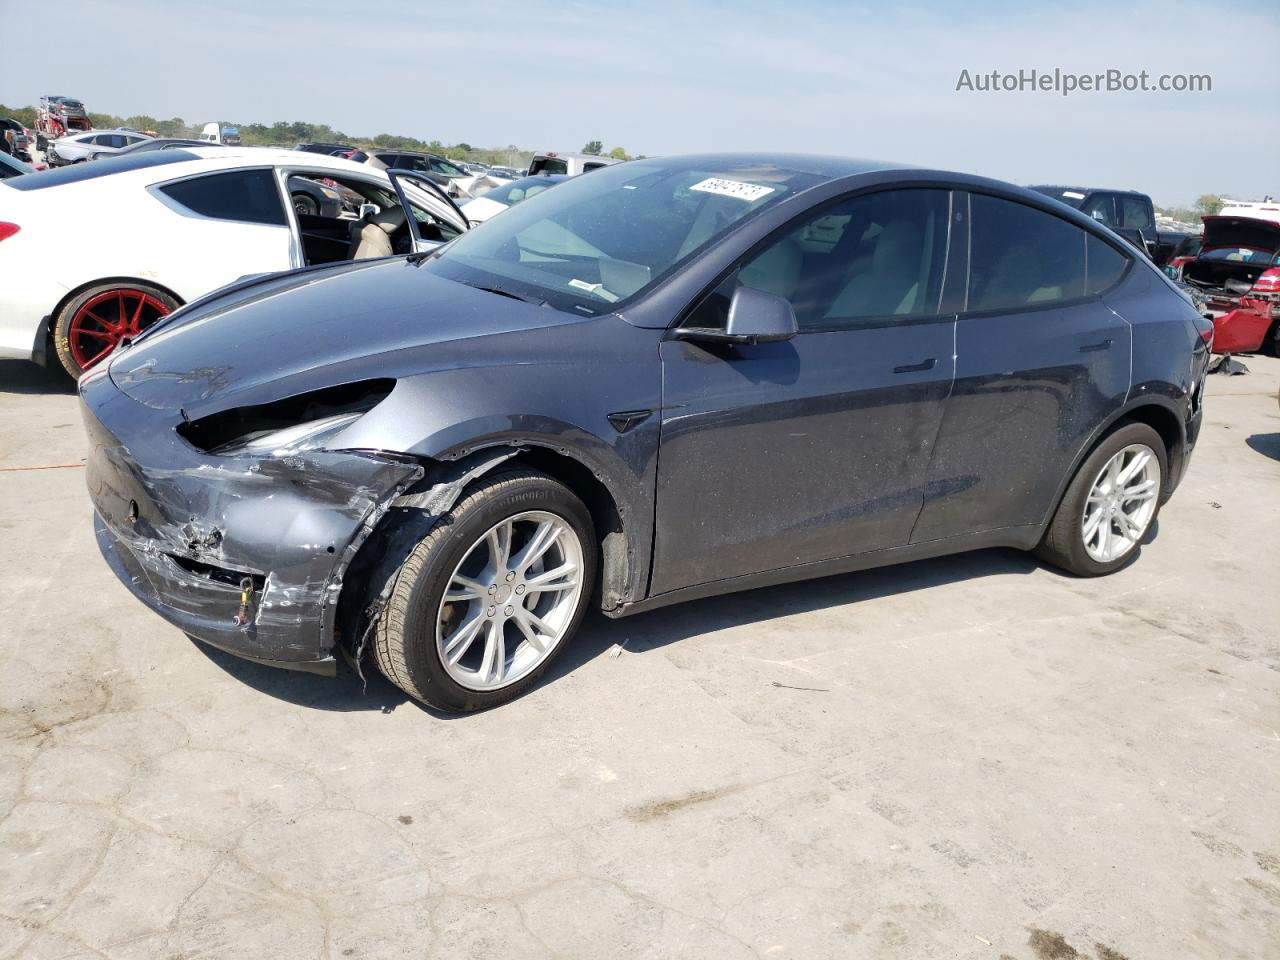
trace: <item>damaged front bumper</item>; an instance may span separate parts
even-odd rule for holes
[[[165,414],[135,402],[103,376],[85,378],[80,387],[90,444],[86,478],[96,514],[95,529],[100,550],[116,575],[142,602],[190,636],[238,656],[277,666],[328,673],[334,672],[335,618],[344,575],[361,545],[395,498],[423,476],[422,465],[372,451],[313,451],[283,458],[205,455],[181,439]]]

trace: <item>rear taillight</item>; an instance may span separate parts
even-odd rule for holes
[[[0,241],[7,239],[19,232],[20,227],[16,224],[0,221]]]
[[[1280,293],[1280,268],[1272,268],[1263,272],[1257,279],[1251,289],[1251,294],[1273,294]]]

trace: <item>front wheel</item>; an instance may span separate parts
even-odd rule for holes
[[[1167,454],[1162,439],[1152,427],[1142,423],[1126,423],[1109,434],[1085,460],[1071,482],[1037,551],[1043,559],[1077,576],[1097,576],[1112,573],[1132,560],[1158,514],[1162,485],[1168,474]]]
[[[294,194],[292,196],[295,212],[300,215],[314,216],[318,214],[318,205],[314,199],[304,194]]]
[[[374,627],[373,658],[382,672],[410,696],[446,711],[472,711],[510,701],[536,683],[578,629],[591,595],[596,565],[594,531],[589,511],[569,489],[549,476],[530,470],[509,470],[488,477],[455,505],[415,547],[396,574],[390,596]]]

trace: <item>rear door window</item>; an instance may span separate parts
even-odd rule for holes
[[[288,223],[273,173],[265,168],[210,174],[158,187],[159,191],[176,203],[195,214],[221,220],[284,226]]]
[[[1016,310],[1080,298],[1085,295],[1085,231],[1051,214],[1021,203],[973,193],[970,200],[971,229],[968,311]]]

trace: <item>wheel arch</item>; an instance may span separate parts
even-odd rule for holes
[[[186,303],[186,300],[164,284],[151,280],[136,277],[122,276],[109,276],[83,282],[70,290],[59,300],[49,314],[49,336],[52,337],[52,332],[61,313],[72,300],[94,286],[115,284],[130,285],[141,285],[151,287],[164,293],[176,301],[180,306]]]
[[[58,351],[55,339],[59,319],[63,311],[74,299],[93,287],[116,284],[146,286],[163,293],[172,299],[180,306],[184,305],[187,301],[168,286],[151,280],[125,276],[108,276],[83,282],[72,288],[58,300],[48,314],[43,317],[36,333],[36,341],[33,345],[33,359],[42,366],[47,366],[52,360],[57,363]]]
[[[353,652],[366,625],[366,615],[402,559],[468,491],[499,468],[524,467],[542,472],[562,483],[584,502],[593,520],[600,558],[598,603],[606,613],[620,608],[637,589],[632,582],[638,566],[634,531],[630,530],[616,495],[602,475],[583,460],[544,441],[520,439],[473,448],[455,460],[430,460],[423,477],[412,489],[389,506],[340,578],[336,639]]]
[[[1169,478],[1178,478],[1185,462],[1186,444],[1185,426],[1177,409],[1172,403],[1156,396],[1149,395],[1135,399],[1111,414],[1098,428],[1078,453],[1070,467],[1066,472],[1052,501],[1050,510],[1042,522],[1045,526],[1051,522],[1072,480],[1088,456],[1118,427],[1129,422],[1140,422],[1152,427],[1164,442],[1169,468]],[[1172,486],[1166,483],[1159,498],[1162,505],[1172,493]]]
[[[602,476],[582,461],[565,452],[544,445],[530,444],[519,449],[508,463],[523,465],[547,474],[565,485],[585,504],[592,518],[600,552],[599,585],[599,605],[604,610],[616,610],[628,597],[632,552],[629,548],[628,532],[617,498]]]

